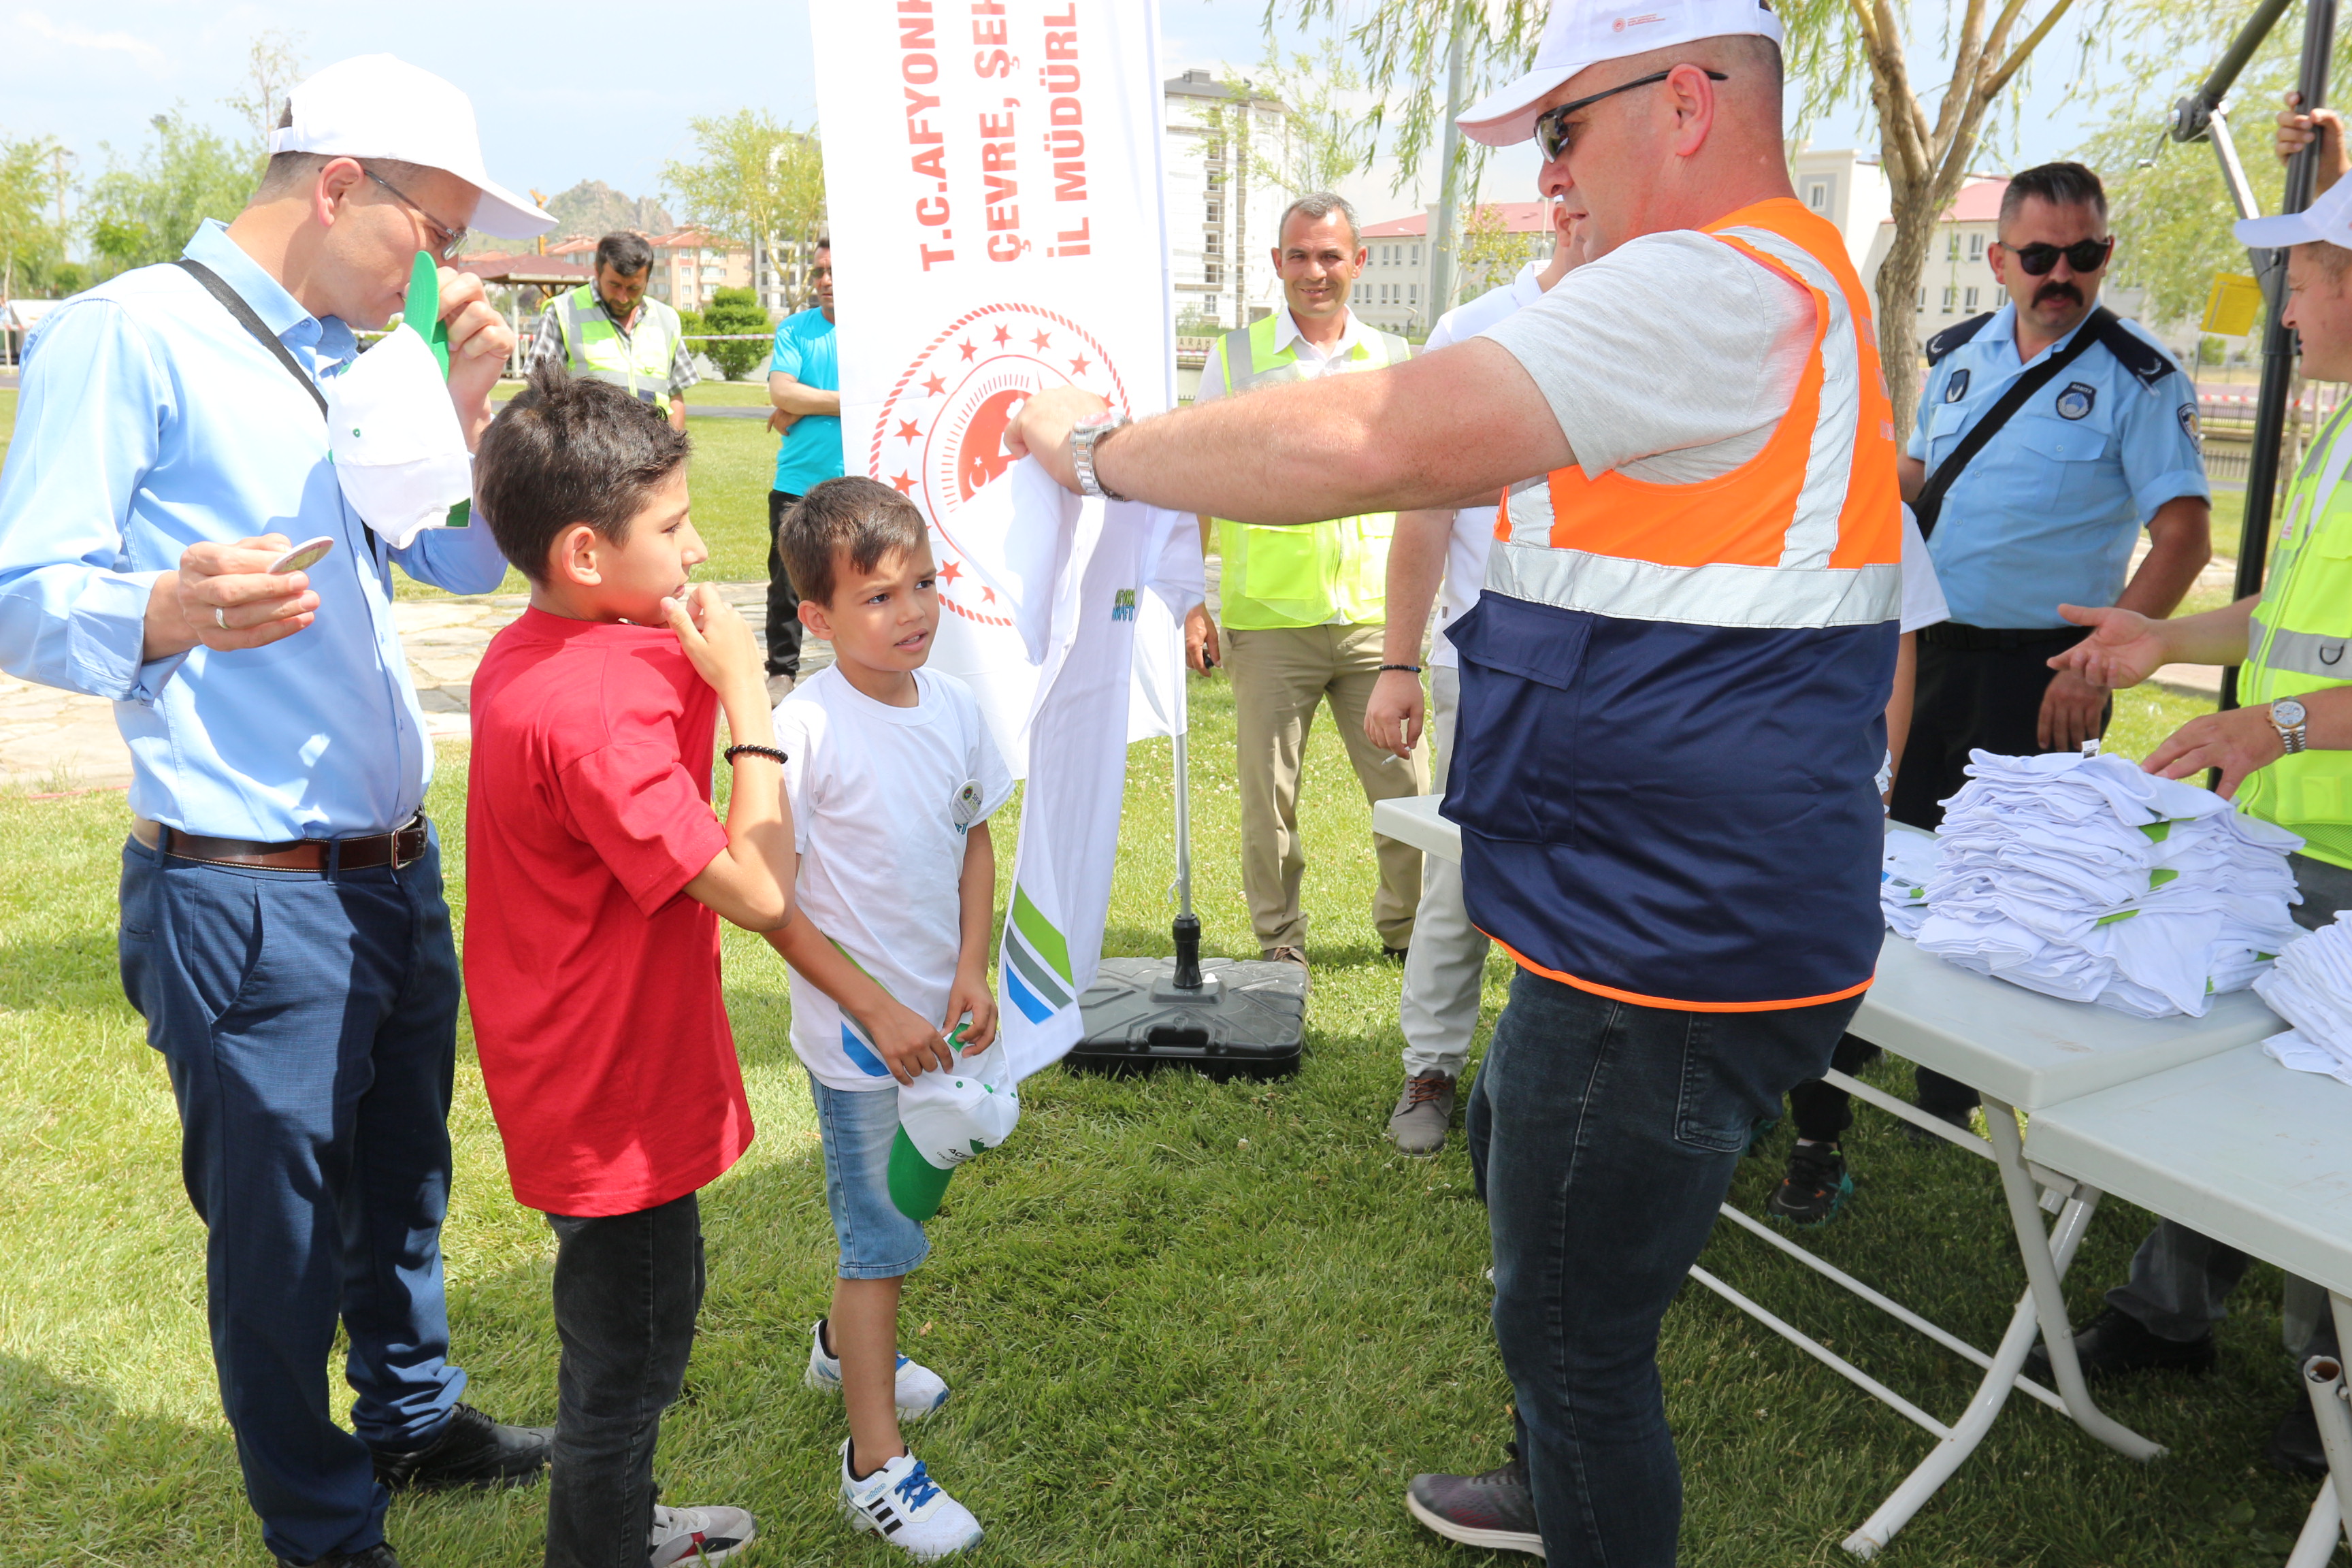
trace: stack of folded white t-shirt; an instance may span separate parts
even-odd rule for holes
[[[2305,935],[2283,951],[2274,964],[2254,981],[2254,989],[2293,1028],[2264,1040],[2266,1053],[2290,1068],[2325,1074],[2352,1087],[2352,910],[2337,912],[2335,922]]]
[[[1948,803],[1933,869],[1902,915],[1921,948],[1968,968],[2064,999],[2095,1002],[2137,1016],[2204,1016],[2216,994],[2246,987],[2297,934],[2287,908],[2300,900],[2285,857],[2303,841],[2196,785],[2149,775],[2122,758],[2057,753],[2010,758],[1973,752],[1969,783]]]
[[[1934,874],[1937,858],[1937,839],[1913,831],[1893,830],[1886,835],[1881,882],[1882,909],[1887,926],[1902,936],[1916,937],[1927,913],[1926,886]]]

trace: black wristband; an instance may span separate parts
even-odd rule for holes
[[[1418,675],[1423,672],[1423,667],[1416,664],[1384,664],[1379,667],[1381,672],[1403,672]]]
[[[780,765],[787,763],[789,760],[788,754],[779,747],[758,744],[734,744],[727,748],[723,754],[725,760],[731,765],[739,754],[747,753],[772,759]]]

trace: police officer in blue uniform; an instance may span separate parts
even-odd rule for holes
[[[1931,831],[1961,784],[1971,748],[2011,755],[2074,749],[2105,731],[2109,696],[2072,673],[2053,675],[2045,661],[2086,635],[2058,614],[2059,604],[2125,606],[2158,619],[2171,614],[2210,557],[2209,489],[2199,448],[2195,384],[2144,328],[2097,308],[2098,291],[2114,251],[2099,176],[2079,163],[2053,163],[2021,172],[2007,185],[1989,259],[2011,302],[1932,337],[1915,430],[1900,466],[1905,498],[1916,507],[1952,619],[1919,631],[1915,707],[1889,808],[1894,818]],[[1979,1098],[1967,1085],[1919,1068],[1920,1107],[1963,1126]],[[1834,1212],[1837,1193],[1783,1194],[1815,1222]],[[1849,1037],[1835,1064],[1844,1070],[1874,1052]],[[2149,532],[2150,551],[2135,572],[2130,557],[2140,528]],[[1970,435],[2002,412],[2007,417],[1970,453]],[[2010,410],[2003,401],[2028,376],[2042,382]],[[1801,1092],[1843,1100],[1842,1092],[1813,1083]],[[1842,1130],[1851,1111],[1837,1106],[1833,1122]]]

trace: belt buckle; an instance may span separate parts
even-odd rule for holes
[[[392,859],[395,869],[402,868],[422,858],[429,844],[426,817],[420,812],[415,819],[392,835]]]

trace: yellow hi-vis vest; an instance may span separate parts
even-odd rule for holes
[[[1265,526],[1215,519],[1223,572],[1220,590],[1223,618],[1230,628],[1249,630],[1320,626],[1337,619],[1355,626],[1384,620],[1386,562],[1396,514],[1382,512],[1297,526]],[[1303,380],[1294,346],[1275,349],[1279,317],[1269,316],[1223,335],[1203,371],[1230,396],[1262,385]],[[1328,374],[1379,368],[1409,359],[1411,347],[1400,335],[1375,331]]]
[[[558,316],[567,351],[569,374],[608,382],[668,414],[670,369],[682,325],[673,307],[648,298],[640,301],[637,325],[624,337],[589,284],[583,284],[551,301],[546,310]]]
[[[2352,442],[2352,406],[2338,412],[2312,447],[2284,500],[2260,600],[2252,616],[2249,656],[2237,682],[2240,700],[2247,706],[2352,683],[2352,488],[2341,483],[2345,466],[2335,451],[2340,442]],[[2305,853],[2329,863],[2352,868],[2352,752],[2312,750],[2281,758],[2246,778],[2237,793],[2242,808],[2306,838]]]

